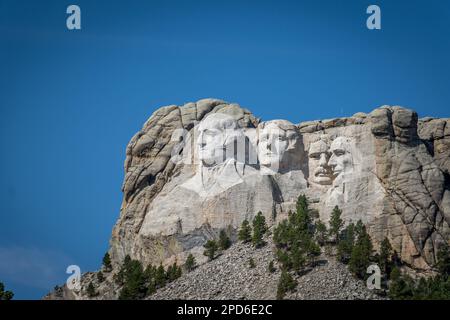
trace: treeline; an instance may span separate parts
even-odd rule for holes
[[[140,261],[132,259],[127,255],[119,272],[115,276],[115,282],[122,286],[119,296],[119,299],[123,300],[142,299],[149,295],[153,294],[156,290],[177,279],[182,275],[182,268],[175,262],[166,269],[165,270],[161,263],[159,266],[149,265],[144,269]]]
[[[12,300],[14,293],[13,292],[8,290],[6,291],[5,292],[5,287],[3,283],[1,281],[0,283],[0,301],[3,300]]]
[[[145,269],[140,261],[132,259],[127,255],[124,260],[118,273],[114,274],[113,278],[115,283],[121,287],[119,295],[119,299],[124,300],[129,300],[142,299],[154,293],[158,289],[175,280],[182,275],[182,267],[175,262],[165,269],[161,263],[160,266],[148,265]],[[193,255],[189,253],[184,266],[186,271],[192,271],[196,266],[196,261]],[[108,253],[106,253],[103,262],[103,271],[108,272],[112,271],[111,261]],[[93,282],[90,282],[86,290],[86,294],[92,298],[99,295],[95,288]],[[102,271],[97,272],[97,284],[104,282],[104,276]]]
[[[389,296],[391,299],[406,300],[450,300],[450,256],[448,247],[446,246],[440,249],[437,255],[437,262],[436,267],[438,274],[432,277],[415,280],[408,275],[401,273],[398,267],[396,267],[391,271],[390,276]]]
[[[383,295],[387,293],[390,299],[395,299],[421,300],[428,299],[450,299],[450,281],[449,277],[450,269],[450,257],[447,246],[443,246],[437,256],[437,263],[435,267],[438,271],[437,276],[426,278],[422,278],[415,280],[410,276],[400,271],[405,264],[386,238],[381,242],[379,252],[374,253],[372,242],[363,223],[359,220],[356,224],[351,223],[345,228],[337,233],[340,236],[336,237],[337,250],[337,254],[340,261],[348,265],[350,271],[358,278],[365,280],[371,275],[367,273],[367,268],[371,265],[375,264],[380,268],[381,274],[381,288],[376,292]],[[333,227],[333,219],[339,221],[341,212],[337,207],[333,211],[331,222]],[[335,223],[335,232],[340,229],[336,227],[341,223]]]
[[[313,221],[319,214],[310,208],[306,196],[302,195],[297,200],[295,213],[290,212],[287,219],[282,221],[274,228],[273,239],[277,248],[276,257],[281,267],[282,272],[278,283],[277,298],[282,299],[286,293],[295,289],[297,284],[291,273],[300,275],[315,266],[317,257],[321,254],[321,246],[327,250],[336,249],[337,259],[348,266],[349,270],[359,279],[366,280],[370,275],[367,271],[370,265],[377,265],[381,272],[381,290],[376,291],[380,294],[387,294],[392,299],[450,299],[450,256],[448,246],[444,246],[437,255],[437,263],[435,267],[438,271],[437,276],[416,280],[400,271],[404,263],[386,237],[381,243],[379,252],[374,252],[372,241],[364,225],[360,219],[357,223],[351,223],[344,227],[344,223],[341,217],[342,212],[336,205],[331,214],[329,228],[319,220]],[[269,271],[274,269],[273,264],[269,267]]]

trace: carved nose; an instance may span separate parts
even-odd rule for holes
[[[327,161],[326,156],[323,152],[320,156],[319,165],[322,166],[322,167],[327,165]]]
[[[333,168],[336,164],[334,154],[330,157],[330,158],[328,162],[328,165]]]

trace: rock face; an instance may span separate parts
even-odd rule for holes
[[[215,237],[221,229],[227,229],[233,236],[244,219],[251,219],[261,210],[269,224],[274,224],[284,218],[293,207],[299,194],[306,194],[324,222],[328,222],[333,207],[337,205],[343,210],[343,217],[346,222],[361,220],[366,224],[376,247],[386,236],[405,262],[418,269],[427,269],[434,264],[439,247],[450,241],[450,119],[419,119],[414,111],[398,107],[383,106],[368,114],[358,113],[348,118],[304,122],[296,125],[284,120],[262,122],[241,106],[214,99],[207,99],[181,106],[168,106],[158,109],[131,140],[127,147],[125,165],[125,178],[122,188],[124,195],[120,217],[113,230],[110,253],[114,265],[119,265],[127,254],[145,264],[184,262],[187,255],[192,252],[199,262],[204,261],[203,246],[207,239]]]

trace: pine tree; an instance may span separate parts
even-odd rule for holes
[[[182,271],[181,272],[181,267],[178,266],[176,262],[173,263],[173,264],[169,266],[166,273],[166,277],[169,283],[175,280],[180,277],[181,277]]]
[[[311,233],[311,229],[312,223],[310,215],[309,203],[305,195],[300,195],[297,200],[296,207],[296,214],[291,218],[295,221],[292,221],[296,227],[298,231]]]
[[[364,226],[362,226],[359,232],[357,242],[353,248],[349,262],[349,267],[350,271],[363,280],[366,276],[366,272],[367,268],[370,264],[370,259],[372,255],[372,251],[373,249],[371,241],[369,236]]]
[[[263,237],[266,232],[268,228],[264,217],[261,212],[258,212],[253,221],[253,233],[252,242],[255,247],[258,248],[264,245]]]
[[[147,296],[152,294],[157,291],[156,290],[156,278],[157,268],[151,264],[146,267],[146,268],[144,272],[144,279],[145,283],[146,291],[145,295]]]
[[[104,280],[104,276],[102,272],[103,271],[99,271],[97,274],[97,279],[99,283],[102,283]]]
[[[306,262],[306,258],[304,254],[303,250],[301,250],[297,244],[294,244],[291,248],[288,262],[289,260],[292,269],[298,274],[300,274],[305,266]]]
[[[98,292],[95,289],[92,282],[90,282],[87,288],[86,292],[89,297],[92,298],[96,296],[98,296]]]
[[[102,262],[103,262],[104,270],[105,272],[109,272],[113,269],[112,268],[110,256],[108,252],[106,252],[103,258]]]
[[[124,300],[129,300],[140,299],[144,298],[147,292],[146,279],[144,274],[143,267],[140,261],[126,258],[124,264],[124,283],[119,295],[119,299]]]
[[[361,220],[358,220],[355,226],[355,231],[356,237],[359,237],[361,233],[362,233],[364,229],[365,231],[365,227]]]
[[[396,300],[411,299],[413,296],[413,283],[411,278],[402,275],[397,267],[394,267],[390,275],[391,282],[389,288],[389,298]]]
[[[273,235],[273,240],[276,246],[280,248],[286,248],[290,242],[291,238],[291,225],[287,220],[283,220],[274,228]],[[293,215],[291,211],[288,216],[290,217]]]
[[[310,241],[308,245],[307,250],[308,262],[313,266],[315,266],[316,262],[316,258],[321,255],[321,250],[318,244],[313,241]]]
[[[131,258],[129,255],[126,255],[123,262],[121,267],[119,271],[114,277],[116,284],[121,285],[123,285],[125,281],[126,275],[127,270],[130,268]]]
[[[340,261],[344,263],[348,263],[350,259],[354,244],[355,240],[355,225],[351,222],[341,233],[340,240],[338,244],[338,257]]]
[[[166,273],[162,264],[160,264],[155,273],[155,284],[156,288],[161,288],[165,286],[166,284]]]
[[[156,286],[154,281],[150,282],[149,283],[147,286],[146,296],[147,296],[151,295],[157,291]]]
[[[278,284],[277,291],[277,299],[279,300],[283,299],[286,293],[290,291],[293,291],[297,285],[297,283],[293,278],[290,273],[285,270],[283,270],[280,277]]]
[[[219,246],[221,250],[225,250],[229,248],[231,245],[231,241],[227,234],[226,234],[225,230],[221,230],[219,234]]]
[[[343,226],[343,221],[341,218],[342,210],[340,210],[338,206],[335,206],[332,212],[330,220],[330,235],[335,242],[339,242],[339,238],[340,232]]]
[[[282,221],[274,228],[273,239],[278,249],[276,255],[284,270],[293,270],[299,274],[303,271],[308,262],[314,266],[316,257],[322,252],[314,237],[314,233],[317,238],[325,242],[326,236],[326,229],[325,225],[319,223],[314,225],[310,216],[311,212],[308,201],[304,195],[300,195],[297,201],[297,209],[295,213],[290,212],[287,220]]]
[[[388,239],[389,238],[384,238],[380,246],[380,253],[378,259],[378,263],[381,271],[384,275],[388,276],[390,273],[391,266],[392,262],[391,263],[392,251],[392,247]]]
[[[185,264],[186,270],[189,272],[193,270],[196,266],[196,261],[194,256],[190,253],[187,258]]]
[[[437,268],[439,272],[442,276],[450,276],[450,256],[449,249],[447,245],[443,245],[438,252],[437,257]]]
[[[0,301],[8,300],[12,300],[14,293],[11,291],[5,291],[5,287],[3,283],[1,281],[0,283]]]
[[[286,250],[278,248],[276,252],[276,256],[278,261],[281,265],[283,270],[289,270],[292,268],[292,264],[290,255],[289,254]]]
[[[247,219],[242,222],[241,229],[239,230],[238,239],[241,241],[245,243],[250,242],[252,238],[251,232],[252,232],[250,225]]]
[[[218,248],[217,244],[215,240],[208,240],[204,246],[205,250],[203,254],[209,258],[209,261],[211,261],[215,258],[215,254]]]
[[[149,264],[146,268],[144,272],[144,277],[146,280],[146,282],[150,282],[152,279],[153,281],[156,275],[157,269],[157,268],[151,264]]]
[[[315,232],[317,241],[320,245],[324,245],[328,240],[328,233],[326,225],[321,221],[320,220],[316,223],[315,228]]]

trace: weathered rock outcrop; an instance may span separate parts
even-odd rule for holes
[[[404,108],[383,106],[368,114],[358,113],[348,118],[304,122],[296,125],[284,120],[262,122],[245,109],[220,100],[207,99],[181,106],[169,106],[158,109],[131,140],[126,150],[125,177],[122,189],[124,194],[120,217],[113,230],[110,253],[114,264],[119,264],[127,254],[145,264],[169,263],[176,259],[183,262],[190,251],[201,262],[205,257],[200,253],[206,240],[216,236],[221,229],[227,229],[233,235],[244,219],[251,219],[260,210],[271,225],[282,219],[294,206],[297,196],[302,193],[307,195],[323,221],[328,221],[332,208],[336,205],[342,208],[345,222],[361,220],[365,223],[376,246],[387,236],[405,262],[416,268],[427,269],[435,264],[437,249],[450,240],[450,119],[419,119],[415,112]]]

